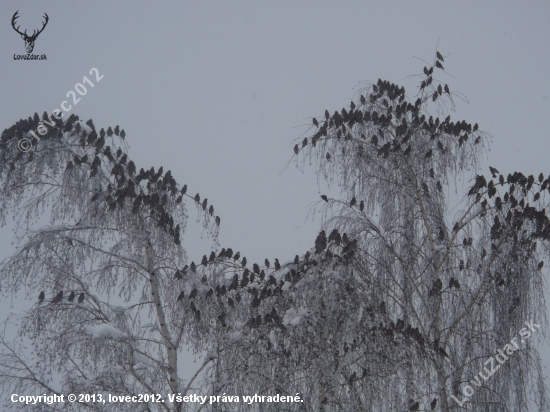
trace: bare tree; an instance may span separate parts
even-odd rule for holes
[[[383,80],[362,89],[349,107],[313,120],[314,131],[293,147],[298,165],[315,164],[319,178],[342,188],[341,200],[321,195],[323,226],[311,249],[286,262],[271,258],[255,264],[229,246],[190,264],[179,244],[179,234],[186,224],[185,188],[176,184],[169,172],[135,171],[123,149],[105,148],[104,136],[72,120],[58,123],[30,154],[18,154],[10,143],[28,135],[38,116],[5,132],[2,138],[2,219],[11,208],[20,222],[16,231],[21,246],[17,254],[4,263],[0,272],[3,289],[11,294],[24,286],[30,296],[47,291],[21,321],[21,337],[32,341],[38,363],[27,362],[16,348],[5,341],[2,364],[7,372],[0,375],[3,390],[29,387],[49,390],[54,370],[63,375],[63,386],[73,391],[124,393],[189,393],[192,384],[178,379],[177,354],[183,344],[208,353],[193,379],[202,381],[198,391],[205,396],[231,395],[233,402],[219,401],[198,408],[213,410],[345,410],[350,411],[443,410],[525,410],[531,400],[543,411],[547,403],[539,356],[532,344],[545,330],[514,346],[510,343],[529,321],[545,326],[543,288],[544,259],[548,256],[550,225],[545,208],[550,180],[514,172],[505,177],[491,167],[492,180],[478,174],[479,159],[489,136],[465,121],[450,121],[456,94],[434,77],[434,71],[443,70],[443,56],[437,53],[433,65],[425,68],[415,103],[407,99],[404,88]],[[444,189],[465,174],[471,174],[473,183],[462,203],[462,209],[453,215]],[[192,198],[215,239],[219,219],[205,199],[197,195]],[[45,206],[52,208],[50,227],[30,230]],[[124,307],[108,304],[115,290],[125,303]],[[169,410],[170,404],[148,403],[149,410]],[[498,361],[498,368],[484,369],[491,359]],[[265,398],[243,399],[256,394]]]
[[[126,153],[125,132],[117,127],[97,132],[91,120],[83,124],[75,115],[63,122],[57,113],[49,117],[45,112],[41,123],[38,114],[3,131],[0,149],[0,217],[3,224],[11,212],[16,223],[15,235],[18,251],[0,266],[1,287],[4,294],[21,294],[37,302],[17,322],[20,329],[16,340],[10,341],[2,334],[0,385],[2,393],[42,394],[45,390],[52,393],[170,394],[185,393],[178,369],[178,353],[184,344],[199,351],[202,343],[194,339],[204,326],[178,304],[178,290],[175,286],[187,259],[180,243],[180,236],[187,222],[186,199],[191,198],[203,218],[204,228],[215,242],[220,219],[205,199],[187,194],[187,185],[179,186],[169,171],[163,174],[163,168],[137,171],[136,166]],[[182,404],[161,403],[154,399],[145,404],[145,410],[181,410]],[[82,404],[71,404],[75,410],[107,410],[97,398]],[[34,143],[33,151],[21,152],[16,145],[23,137]],[[108,410],[136,410],[135,403],[108,405]],[[31,132],[38,127],[43,136],[41,140],[31,139]]]
[[[218,328],[211,340],[213,361],[205,376],[210,393],[299,394],[305,402],[284,405],[289,410],[347,410],[351,411],[442,410],[526,410],[531,401],[542,411],[548,404],[539,355],[533,343],[544,335],[546,324],[543,290],[543,267],[549,251],[550,224],[545,208],[550,179],[513,172],[506,177],[491,167],[491,178],[478,174],[479,160],[489,136],[467,121],[450,121],[458,94],[435,79],[434,70],[443,70],[443,56],[437,53],[433,65],[425,68],[415,103],[407,99],[404,88],[382,80],[361,90],[349,107],[331,115],[327,110],[323,120],[313,119],[314,132],[294,145],[297,162],[317,165],[319,178],[341,186],[342,200],[321,196],[323,227],[311,250],[284,265],[254,264],[251,271],[245,264],[220,256],[206,269],[209,280],[217,284]],[[452,213],[446,188],[468,173],[473,180],[458,212]],[[215,410],[246,410],[250,405],[218,404]],[[266,401],[255,405],[259,410],[269,410],[273,405]]]

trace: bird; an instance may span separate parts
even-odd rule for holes
[[[327,239],[326,234],[324,230],[322,230],[317,237],[315,241],[315,243],[316,253],[320,253],[326,249],[327,245]]]
[[[61,291],[52,299],[51,304],[56,304],[62,301],[63,296],[63,292]]]
[[[78,302],[79,304],[83,303],[85,299],[85,295],[86,294],[82,293],[79,295]]]
[[[212,217],[214,213],[214,208],[211,204],[208,210],[209,213]]]
[[[294,147],[294,151],[296,155],[299,153],[299,148],[297,143]]]
[[[493,178],[496,178],[496,175],[500,174],[499,173],[499,172],[496,168],[489,166],[489,168]]]
[[[386,303],[382,301],[380,304],[380,311],[382,314],[386,314]]]
[[[537,267],[538,270],[541,270],[542,269],[544,265],[544,261],[543,261],[539,262],[539,263]]]
[[[194,299],[197,295],[197,290],[198,289],[194,288],[189,295],[189,299]]]
[[[354,197],[353,197],[350,202],[350,207],[353,207],[357,202],[356,198]]]
[[[87,125],[93,130],[95,130],[95,127],[92,120],[90,119],[86,122],[86,126]]]
[[[264,262],[265,266],[268,268],[270,267],[270,263],[268,259],[266,258]]]
[[[323,201],[328,202],[328,197],[325,195],[321,195],[322,200],[325,200]]]
[[[239,260],[240,256],[240,252],[237,252],[234,256],[233,258],[234,260],[235,261]]]
[[[437,405],[437,398],[434,398],[430,404],[430,407],[432,411],[435,410],[435,409]]]
[[[208,264],[208,260],[206,256],[207,255],[204,255],[201,262],[201,265],[206,265]]]
[[[190,267],[191,271],[195,273],[196,271],[196,264],[193,262],[192,261]]]
[[[450,94],[450,90],[448,85],[446,84],[445,83],[444,90],[447,94]]]
[[[312,119],[312,123],[317,127],[319,126],[319,124],[316,118],[315,117]]]
[[[442,290],[442,283],[441,279],[438,278],[434,283],[429,293],[429,295],[430,297],[434,295]]]
[[[124,129],[122,129],[120,133],[120,137],[124,140],[126,135]]]
[[[418,411],[419,409],[419,402],[414,402],[416,403],[412,404],[409,410],[412,412]]]
[[[444,68],[442,64],[438,61],[436,61],[435,66],[439,68],[440,69],[444,70]]]
[[[186,184],[182,187],[181,192],[182,195],[186,194],[187,189],[187,185]]]
[[[108,127],[107,132],[106,130],[106,134],[108,137],[112,136],[113,132],[114,131],[110,128],[112,127]]]
[[[299,264],[299,257],[297,254],[294,259],[294,264]]]
[[[44,301],[45,297],[45,294],[43,290],[42,293],[41,291],[38,298],[39,300],[39,304],[40,304]]]
[[[246,266],[247,261],[246,257],[243,257],[242,262],[241,260],[242,264],[243,267]]]
[[[231,259],[233,256],[233,250],[230,248],[228,248],[225,253],[225,256],[229,259]]]
[[[453,277],[451,277],[449,284],[449,288],[453,288],[460,289],[461,286],[460,285],[459,281],[458,281]]]
[[[325,110],[325,114],[324,112],[326,120],[328,120],[330,118],[330,114],[329,114],[328,110]]]
[[[119,130],[119,125],[116,125],[115,129],[114,127],[114,134],[117,136],[119,136],[120,128]]]
[[[202,203],[202,206],[203,210],[206,210],[207,204],[207,198],[205,198]]]
[[[102,128],[101,127],[99,134],[101,138],[104,138],[105,136],[105,130]]]
[[[364,201],[361,201],[360,203],[360,207],[359,207],[361,212],[363,212],[365,207]]]
[[[75,292],[73,291],[72,291],[69,296],[68,299],[69,302],[72,302],[73,301],[75,296]]]
[[[280,270],[281,268],[281,266],[279,260],[276,258],[274,262],[275,271],[276,270]]]
[[[441,55],[439,51],[437,51],[436,54],[437,59],[442,60],[440,61],[444,61],[444,59],[442,55]]]
[[[259,274],[260,273],[260,269],[258,264],[256,263],[254,263],[253,266],[253,270],[255,274]]]
[[[178,302],[184,298],[185,296],[184,292],[182,291],[181,290],[180,294],[179,294],[176,302]]]
[[[214,251],[212,251],[210,255],[208,260],[209,262],[213,261],[216,257],[216,255]]]

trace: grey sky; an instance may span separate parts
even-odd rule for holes
[[[119,125],[126,130],[131,156],[139,167],[170,168],[177,181],[188,184],[190,193],[207,197],[222,219],[220,244],[245,254],[251,262],[267,258],[289,259],[313,246],[320,219],[306,221],[307,213],[320,196],[312,166],[303,174],[292,164],[283,171],[292,154],[292,141],[308,129],[312,116],[321,116],[325,109],[333,112],[348,104],[360,81],[376,81],[379,77],[406,86],[408,97],[414,96],[418,79],[406,77],[421,72],[425,63],[413,56],[432,62],[437,44],[445,58],[446,73],[436,75],[454,91],[462,92],[471,103],[459,102],[454,117],[476,123],[494,137],[485,167],[490,164],[505,174],[519,170],[526,174],[550,172],[550,46],[550,2],[473,1],[295,2],[121,2],[29,2],[1,1],[0,47],[0,126],[2,130],[21,118],[59,108],[66,95],[85,75],[96,83],[89,71],[95,66],[103,77],[71,111],[85,120],[92,118],[98,128]],[[14,11],[18,10],[21,29],[39,29],[44,11],[49,14],[49,24],[37,40],[33,54],[47,54],[47,61],[15,61],[12,55],[25,53],[24,42],[9,24]],[[182,239],[191,259],[198,261],[212,246],[207,240],[197,241],[201,234],[194,222],[195,210],[190,204],[190,227]],[[0,232],[0,259],[10,254],[10,231],[3,228]],[[2,320],[9,309],[9,302],[1,302]],[[549,358],[548,345],[543,353]]]

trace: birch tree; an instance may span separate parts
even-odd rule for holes
[[[217,360],[207,372],[205,384],[212,393],[300,394],[304,402],[284,406],[289,410],[397,411],[402,410],[480,411],[526,410],[531,403],[543,411],[548,405],[540,358],[534,344],[543,337],[546,324],[543,288],[550,233],[550,224],[546,211],[550,181],[544,174],[527,176],[517,171],[503,174],[491,166],[488,176],[479,171],[481,157],[489,143],[489,134],[480,130],[477,123],[450,119],[459,94],[437,79],[444,70],[444,58],[438,51],[432,65],[424,68],[417,95],[408,99],[404,88],[382,79],[361,89],[349,106],[331,114],[327,109],[322,120],[312,119],[314,131],[296,143],[294,150],[298,165],[315,164],[319,178],[342,189],[338,200],[322,194],[317,209],[323,213],[323,227],[312,249],[283,265],[266,260],[263,265],[232,260],[222,254],[206,269],[219,285],[216,294],[220,312],[211,341],[217,344],[211,355]],[[450,204],[449,191],[461,176],[471,182],[458,208]],[[235,410],[238,406],[218,404],[216,410]],[[257,410],[271,410],[271,403],[256,404]],[[242,411],[252,406],[240,405]]]
[[[135,395],[140,394],[185,394],[190,382],[182,382],[178,368],[178,355],[184,345],[198,351],[203,343],[196,339],[206,326],[200,322],[200,314],[178,304],[177,273],[184,269],[187,258],[180,240],[188,220],[187,200],[191,199],[202,219],[204,229],[215,244],[220,220],[207,200],[187,194],[187,185],[179,185],[169,171],[154,168],[137,170],[135,163],[128,157],[124,131],[118,126],[97,131],[92,121],[83,122],[73,114],[64,122],[58,112],[49,116],[45,112],[43,117],[24,119],[2,133],[0,152],[0,218],[4,226],[10,216],[14,219],[17,252],[0,265],[0,281],[4,296],[15,295],[33,300],[33,307],[18,318],[8,319],[19,326],[16,340],[9,340],[4,332],[1,336],[0,388],[3,394],[71,393]],[[82,404],[66,404],[76,410],[182,410],[183,404],[152,402],[143,404],[121,403],[114,405],[88,400]]]

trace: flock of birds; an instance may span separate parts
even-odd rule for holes
[[[62,302],[63,298],[63,291],[61,291],[55,295],[52,299],[50,303],[51,304],[58,304]],[[39,305],[43,303],[45,299],[45,292],[43,291],[39,293],[38,301],[39,299]],[[79,294],[77,301],[80,305],[84,302],[85,298],[85,292],[84,294],[83,292]],[[68,302],[73,302],[76,296],[76,293],[72,290],[67,299]]]
[[[293,151],[296,155],[310,143],[314,148],[319,140],[333,138],[350,140],[352,136],[350,131],[356,125],[364,126],[367,122],[378,128],[378,132],[373,134],[371,138],[371,143],[377,150],[377,155],[386,158],[392,153],[401,152],[403,156],[408,156],[411,152],[413,146],[408,143],[416,130],[423,130],[430,135],[430,140],[436,140],[436,147],[443,152],[447,150],[440,138],[444,134],[458,137],[459,147],[468,140],[470,135],[478,130],[478,124],[472,125],[464,121],[452,123],[449,116],[444,120],[430,116],[428,120],[425,115],[420,113],[421,106],[425,98],[418,98],[414,104],[405,101],[405,89],[390,82],[379,79],[377,83],[373,85],[369,100],[362,94],[359,100],[360,108],[352,101],[348,112],[344,107],[339,114],[338,110],[331,116],[328,110],[325,110],[325,119],[322,123],[313,117],[312,122],[317,130],[310,140],[306,137],[300,145],[296,144]],[[422,90],[431,85],[433,80],[432,74],[435,67],[444,70],[442,65],[443,57],[438,51],[436,64],[430,68],[424,67],[424,72],[426,79],[422,81],[420,88]],[[444,93],[451,95],[449,85],[440,85],[435,89],[432,98],[433,102]],[[428,149],[423,155],[425,159],[430,158],[433,154],[433,149]],[[391,141],[380,143],[390,135],[396,137]],[[366,105],[370,102],[377,105],[369,111]],[[330,153],[325,154],[327,161],[332,161]],[[481,136],[477,136],[475,143],[481,142]],[[391,133],[384,133],[388,128],[392,129]],[[365,140],[366,136],[363,132],[360,138]]]

